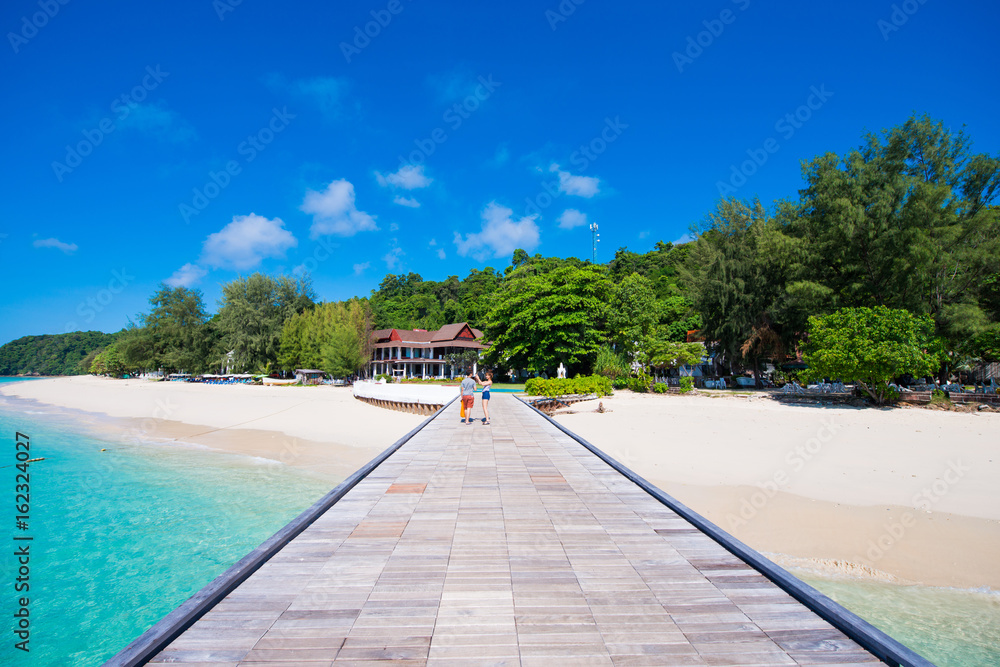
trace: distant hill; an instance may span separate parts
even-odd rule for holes
[[[42,375],[72,375],[85,374],[88,369],[82,368],[81,363],[89,354],[110,344],[116,339],[117,335],[94,331],[50,335],[26,336],[8,343],[0,347],[0,375],[14,375],[36,373]]]

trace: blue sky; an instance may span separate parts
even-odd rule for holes
[[[999,153],[996,28],[1000,10],[994,3],[959,1],[796,3],[726,0],[698,3],[564,1],[478,3],[408,0],[279,3],[254,0],[89,3],[65,0],[9,0],[2,8],[5,158],[0,165],[0,255],[5,265],[0,301],[0,343],[25,335],[94,329],[115,332],[143,310],[160,281],[200,288],[214,313],[222,284],[241,274],[309,271],[321,300],[367,295],[388,272],[415,272],[434,280],[485,266],[505,267],[515,246],[548,255],[589,257],[591,221],[600,224],[599,262],[622,246],[645,252],[659,240],[676,241],[712,209],[721,192],[766,201],[797,196],[801,160],[858,146],[863,132],[898,125],[916,111],[967,129],[978,152]]]

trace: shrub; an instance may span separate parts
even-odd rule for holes
[[[525,391],[528,395],[541,396],[561,396],[579,394],[595,394],[599,396],[606,396],[611,394],[613,389],[611,380],[605,377],[597,375],[590,376],[580,376],[570,379],[553,379],[531,378],[525,384]]]
[[[636,377],[629,378],[628,388],[634,392],[641,393],[645,393],[649,392],[650,387],[652,380],[649,376],[644,373]]]
[[[653,385],[653,391],[659,394],[668,393],[668,386],[666,383],[658,382]]]
[[[615,351],[609,346],[604,346],[598,351],[594,365],[594,373],[609,378],[614,382],[620,378],[627,378],[630,371],[630,366],[624,355]]]
[[[686,377],[681,377],[679,382],[680,386],[680,393],[684,394],[690,392],[694,389],[694,381],[693,377],[685,376]]]
[[[931,392],[930,403],[932,405],[938,405],[947,406],[951,404],[950,398],[947,392],[940,389],[935,389]]]

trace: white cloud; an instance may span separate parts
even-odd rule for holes
[[[444,249],[439,248],[437,251],[438,258],[442,260],[446,259],[447,255]]]
[[[376,171],[376,178],[379,184],[383,187],[391,186],[409,190],[424,188],[431,184],[433,180],[425,175],[423,165],[403,165],[397,172],[386,175]]]
[[[195,284],[203,277],[207,274],[207,270],[193,263],[187,263],[175,271],[169,278],[163,281],[167,285],[174,288],[179,287],[190,287]]]
[[[436,239],[432,238],[429,242],[428,245],[433,247],[437,245],[437,243]]]
[[[117,124],[121,128],[130,128],[156,137],[162,141],[174,143],[187,143],[197,138],[197,134],[193,127],[189,124],[176,112],[168,108],[161,100],[160,102],[142,104],[132,103],[123,108],[129,113]]]
[[[550,172],[556,172],[559,177],[559,188],[561,192],[572,195],[588,198],[595,196],[599,191],[600,179],[594,177],[574,175],[569,172],[561,170],[558,164],[554,163],[549,168]]]
[[[352,236],[360,231],[376,231],[378,228],[374,217],[356,208],[354,186],[347,180],[340,179],[332,181],[323,193],[307,190],[301,210],[314,216],[310,232],[311,239],[324,235]]]
[[[215,268],[230,268],[236,270],[254,269],[265,257],[284,257],[287,250],[299,244],[290,231],[284,228],[284,222],[278,218],[271,220],[252,213],[247,216],[234,216],[233,221],[220,231],[209,235],[204,243],[201,262]]]
[[[385,263],[388,270],[393,271],[400,265],[401,259],[404,253],[400,247],[394,247],[385,255],[382,258]]]
[[[404,206],[414,208],[420,207],[420,203],[414,198],[398,195],[393,199],[394,203]]]
[[[56,238],[48,238],[33,241],[33,246],[36,248],[55,248],[66,254],[70,254],[76,251],[78,248],[77,244],[73,243],[65,243]]]
[[[566,209],[558,219],[559,228],[564,229],[572,229],[578,227],[588,225],[587,215],[575,209]]]
[[[457,231],[453,237],[459,255],[464,256],[471,254],[478,259],[485,259],[489,257],[508,257],[517,248],[522,248],[528,251],[535,249],[539,243],[539,229],[536,223],[537,215],[526,216],[514,221],[513,211],[494,202],[490,202],[482,212],[482,228],[479,233],[467,235],[464,239]]]
[[[688,243],[694,241],[696,238],[689,233],[686,233],[680,237],[672,242],[673,245],[680,245]]]
[[[649,237],[650,233],[648,230],[644,230],[640,232],[639,231],[638,237],[640,240],[645,239]]]
[[[370,268],[370,262],[361,263],[355,264],[353,266],[354,275],[361,275],[366,269]]]

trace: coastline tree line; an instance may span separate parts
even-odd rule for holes
[[[661,242],[642,255],[621,247],[607,264],[515,252],[508,267],[474,269],[464,278],[429,281],[416,274],[387,275],[369,297],[318,305],[308,279],[256,274],[225,284],[217,315],[209,316],[198,290],[163,286],[150,298],[150,312],[79,363],[76,370],[120,374],[142,369],[269,372],[311,366],[346,376],[362,369],[370,354],[372,328],[434,328],[465,320],[482,329],[491,344],[485,362],[499,369],[523,369],[551,373],[563,362],[572,374],[599,371],[610,377],[635,375],[634,368],[665,369],[684,362],[698,352],[683,342],[691,329],[713,344],[716,362],[729,369],[759,372],[765,360],[783,360],[801,349],[816,368],[850,374],[845,359],[854,359],[866,333],[888,318],[908,331],[908,345],[922,351],[919,360],[896,354],[891,375],[937,373],[943,377],[975,360],[1000,360],[1000,213],[995,202],[1000,188],[1000,158],[972,152],[969,137],[925,116],[914,116],[900,126],[864,137],[861,146],[842,155],[827,153],[803,164],[804,187],[796,200],[765,206],[758,200],[723,199],[693,231],[696,240],[676,246]],[[839,346],[838,366],[816,343]],[[848,336],[828,336],[830,326],[855,332]],[[0,349],[0,360],[9,345],[24,350],[24,338]]]

